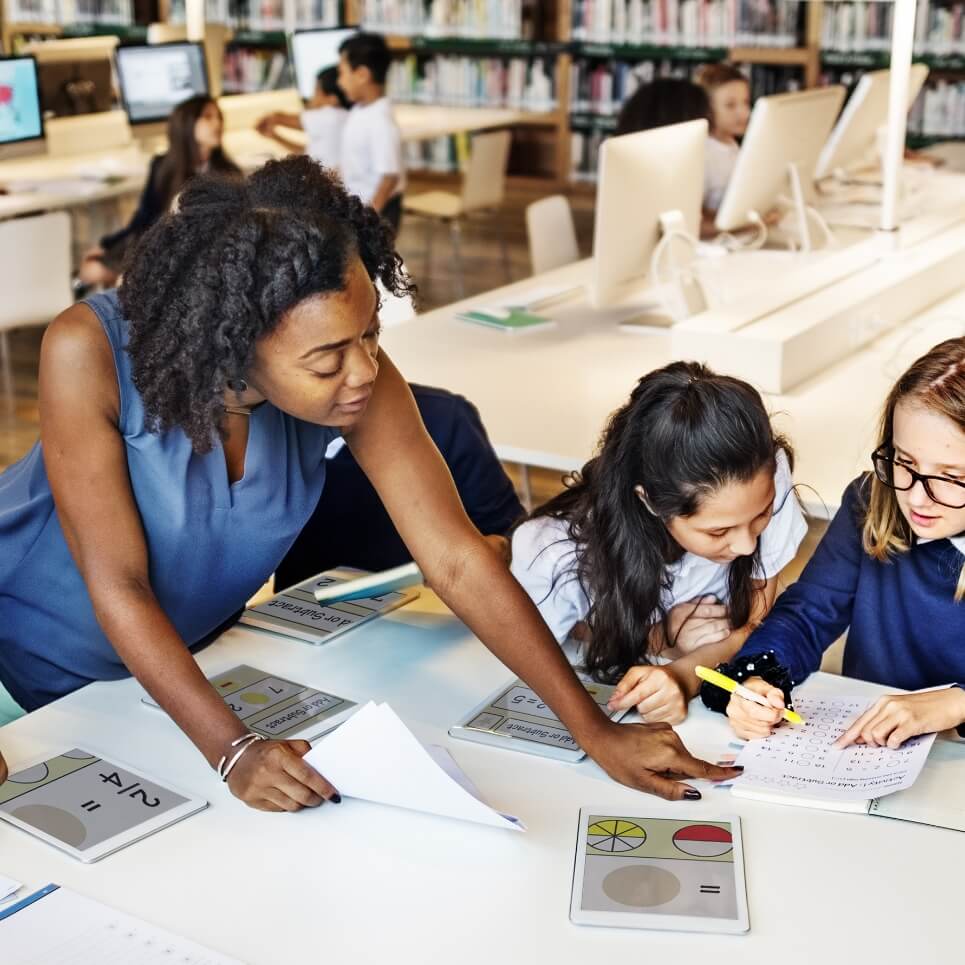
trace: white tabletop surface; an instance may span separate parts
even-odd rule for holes
[[[428,594],[415,604],[318,648],[236,628],[199,657],[209,674],[244,662],[348,697],[386,699],[422,738],[445,744],[492,805],[520,816],[530,829],[523,835],[352,800],[295,815],[259,814],[231,798],[189,743],[161,713],[139,705],[139,689],[132,680],[90,686],[1,730],[0,739],[11,764],[77,745],[110,755],[209,799],[208,810],[88,867],[0,822],[0,872],[34,886],[54,881],[256,965],[279,965],[289,961],[417,962],[421,965],[615,961],[740,963],[898,963],[955,961],[960,947],[960,870],[965,862],[965,835],[895,821],[733,799],[725,789],[707,790],[703,802],[671,805],[615,785],[593,763],[571,765],[448,739],[445,729],[511,675]],[[735,811],[742,816],[751,932],[742,937],[583,928],[567,921],[577,815],[582,805],[697,819]],[[714,758],[730,740],[725,720],[695,705],[680,732],[693,751]],[[807,683],[809,692],[874,693],[878,687],[818,674]]]
[[[581,292],[537,312],[556,320],[556,327],[510,335],[455,319],[459,309],[525,302],[524,293],[537,288],[579,286],[590,276],[590,261],[584,261],[426,313],[383,334],[383,346],[409,381],[441,387],[463,394],[477,406],[500,458],[564,472],[581,466],[592,455],[609,414],[627,399],[638,378],[672,360],[669,328],[630,333],[619,328],[619,310],[596,312]],[[897,328],[783,395],[765,397],[779,427],[789,435],[797,454],[795,479],[816,492],[802,488],[801,495],[810,510],[822,515],[835,509],[848,482],[868,467],[881,403],[901,370],[940,338],[965,332],[965,304],[961,294]],[[719,300],[731,301],[763,278],[776,278],[804,258],[775,250],[728,255],[709,266]]]

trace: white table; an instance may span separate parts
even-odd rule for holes
[[[523,293],[540,287],[580,286],[591,276],[589,259],[427,313],[383,335],[383,345],[408,380],[449,389],[467,396],[478,408],[496,450],[501,459],[564,472],[580,467],[593,453],[610,412],[625,402],[637,380],[648,372],[672,361],[669,328],[629,333],[619,327],[620,310],[594,311],[582,291],[540,311],[556,321],[556,327],[513,336],[456,320],[456,313],[465,308],[525,301]],[[902,369],[932,344],[915,334],[928,320],[954,313],[965,319],[965,298],[958,296],[885,335],[785,395],[765,397],[779,427],[789,435],[797,454],[795,479],[809,488],[800,492],[808,509],[821,516],[834,511],[848,482],[870,466],[879,410],[888,391]],[[779,278],[795,261],[787,253],[764,251],[731,255],[714,266],[721,297],[733,300],[762,278]],[[941,331],[961,335],[965,325],[952,332],[947,322]]]
[[[318,649],[236,628],[199,657],[209,674],[244,662],[357,699],[387,699],[420,736],[444,743],[493,805],[522,817],[530,829],[521,835],[355,801],[289,816],[257,813],[231,798],[180,732],[160,713],[141,706],[133,680],[90,686],[1,730],[0,740],[12,764],[75,744],[116,756],[211,800],[210,809],[91,866],[84,866],[11,827],[0,823],[0,871],[33,886],[55,881],[256,965],[303,961],[399,962],[432,965],[544,962],[562,965],[617,961],[802,965],[869,962],[879,965],[955,961],[960,947],[960,870],[965,862],[965,835],[886,820],[735,800],[724,790],[707,790],[704,802],[670,805],[613,784],[591,763],[570,765],[447,739],[445,729],[510,674],[428,594],[415,604]],[[743,816],[751,931],[745,938],[579,928],[567,921],[577,810],[586,804],[705,819],[729,810]],[[693,750],[713,758],[730,740],[725,721],[695,705],[680,732]],[[874,686],[818,674],[807,685],[812,692],[873,693]]]

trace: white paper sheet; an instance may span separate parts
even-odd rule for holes
[[[863,698],[834,697],[801,697],[794,707],[805,719],[805,726],[784,725],[768,739],[749,742],[737,757],[736,763],[745,767],[744,773],[737,783],[741,790],[773,791],[790,795],[799,794],[835,801],[861,801],[879,797],[910,787],[919,775],[934,741],[934,734],[913,738],[897,749],[855,745],[842,750],[832,746],[838,737],[874,702]]]
[[[0,902],[4,901],[17,892],[22,886],[21,882],[0,875]]]
[[[315,745],[303,759],[326,777],[342,795],[484,824],[504,829],[525,830],[525,825],[515,817],[498,813],[483,801],[476,789],[444,748],[429,750],[419,742],[387,704],[369,702],[337,730]]]
[[[0,918],[0,961],[7,965],[175,965],[244,965],[239,960],[222,955],[175,934],[64,888],[49,886],[37,893],[40,897],[19,910],[5,909],[9,916]]]

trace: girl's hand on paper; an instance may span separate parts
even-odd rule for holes
[[[301,759],[310,750],[310,744],[302,740],[283,741],[255,741],[229,774],[228,785],[233,794],[250,806],[258,810],[294,812],[307,807],[315,807],[327,801],[338,804],[341,799],[335,788],[316,771]]]
[[[618,724],[607,722],[600,739],[585,747],[589,755],[615,780],[627,786],[653,794],[668,800],[699,800],[701,796],[699,791],[678,780],[686,777],[715,781],[734,780],[740,775],[742,768],[716,766],[692,756],[669,724]]]
[[[956,686],[947,689],[902,695],[891,695],[880,698],[837,740],[835,747],[843,748],[856,744],[865,744],[871,746],[886,746],[895,750],[913,736],[932,733],[959,726],[965,719],[965,690]]]
[[[676,605],[669,611],[667,631],[668,635],[667,646],[675,649],[682,655],[686,655],[703,646],[720,642],[730,634],[731,628],[726,605],[719,603],[715,596],[711,595]]]
[[[743,682],[744,686],[768,699],[770,707],[759,705],[736,694],[731,696],[726,712],[736,735],[744,740],[762,739],[771,735],[782,720],[785,706],[785,699],[782,691],[756,676]]]
[[[687,696],[671,665],[663,666],[640,665],[630,668],[618,684],[608,703],[609,710],[625,710],[635,706],[641,717],[648,723],[678,724],[687,717]]]

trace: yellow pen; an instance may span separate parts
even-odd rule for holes
[[[736,694],[748,700],[763,706],[769,707],[771,706],[764,697],[740,684],[736,681],[717,671],[698,665],[695,669],[696,675],[702,680],[718,687],[728,692]],[[803,724],[804,720],[797,712],[784,708],[783,713],[784,719],[793,724]]]

